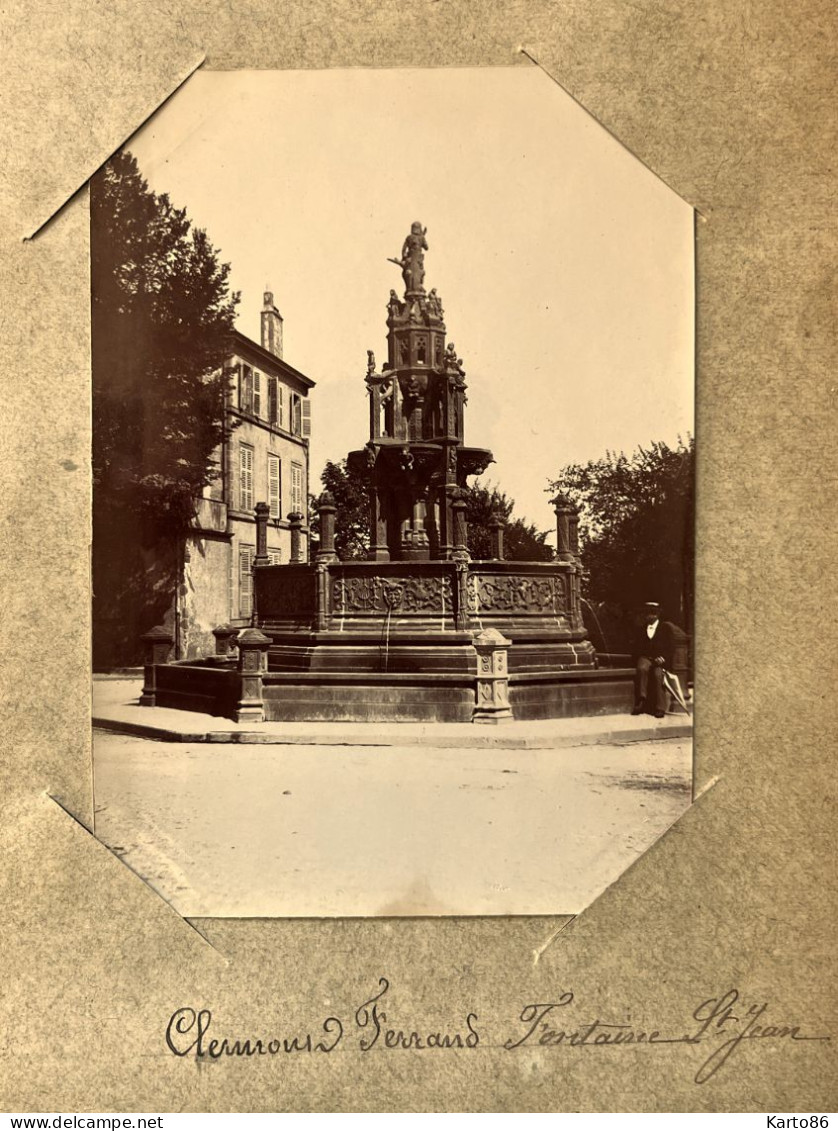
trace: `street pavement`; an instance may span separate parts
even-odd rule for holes
[[[99,730],[94,735],[95,833],[121,859],[186,917],[567,914],[581,912],[668,828],[690,804],[692,745],[689,737],[627,742],[593,741],[590,727],[580,740],[588,745],[494,745],[490,737],[505,728],[465,728],[488,733],[479,746],[433,745],[432,734],[410,743],[399,726],[377,728],[376,745],[362,737],[260,741],[189,740],[169,741]],[[133,708],[152,720],[157,708]],[[614,732],[601,719],[600,738]]]

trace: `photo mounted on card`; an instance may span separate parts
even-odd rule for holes
[[[692,800],[694,265],[692,209],[540,70],[521,68],[197,73],[91,181],[94,529],[93,538],[94,775],[95,835],[184,917],[308,917],[578,914],[682,815]]]

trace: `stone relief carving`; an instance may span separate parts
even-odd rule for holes
[[[567,613],[567,596],[564,579],[560,577],[543,577],[524,575],[500,575],[476,573],[469,576],[467,602],[468,612],[475,614],[482,612],[514,612],[563,615]]]
[[[337,578],[332,582],[332,613],[376,613],[397,612],[404,614],[451,611],[453,604],[453,591],[450,577],[416,577],[399,578],[363,577]]]

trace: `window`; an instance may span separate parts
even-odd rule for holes
[[[244,444],[239,444],[240,462],[240,510],[250,513],[253,509],[253,464],[254,452],[252,447]]]
[[[254,382],[253,371],[251,367],[243,364],[240,369],[239,402],[239,407],[242,412],[253,413]]]
[[[292,512],[304,513],[303,506],[303,487],[302,483],[303,471],[302,465],[295,463],[291,463],[291,508]]]
[[[253,412],[255,416],[261,417],[261,375],[258,370],[253,372]]]
[[[311,432],[311,404],[308,399],[304,399],[301,404],[302,410],[302,426],[301,433],[303,438],[310,438]]]
[[[267,377],[268,409],[268,422],[273,425],[279,424],[278,382],[275,377]]]
[[[253,574],[253,564],[255,556],[255,547],[242,545],[239,548],[239,617],[244,618],[250,618],[252,614]]]
[[[291,394],[291,430],[294,435],[300,435],[302,431],[302,418],[301,397],[297,394]]]
[[[281,564],[281,550],[268,550],[269,565],[276,565]]]
[[[268,459],[268,500],[271,519],[281,519],[281,462],[279,457],[269,454]]]

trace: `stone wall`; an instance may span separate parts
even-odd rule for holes
[[[231,546],[227,541],[191,536],[185,544],[183,571],[178,598],[178,641],[180,658],[193,659],[211,655],[216,647],[212,629],[229,620],[229,577]]]

